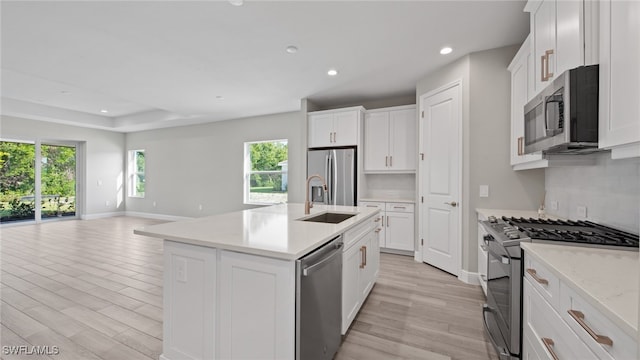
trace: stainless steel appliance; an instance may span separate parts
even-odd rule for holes
[[[524,153],[530,153],[540,151],[548,153],[581,153],[597,151],[598,141],[598,65],[591,65],[568,70],[559,76],[546,88],[538,95],[525,105],[524,110],[525,115],[524,122],[525,133],[524,140]]]
[[[637,235],[587,221],[558,220],[504,217],[499,219],[490,216],[489,221],[481,222],[488,234],[484,239],[488,252],[487,287],[487,302],[483,308],[483,316],[486,329],[498,353],[501,360],[520,358],[522,342],[521,333],[522,309],[522,276],[523,272],[521,242],[525,241],[607,248],[638,251],[640,241]]]
[[[313,360],[332,360],[341,343],[342,265],[342,254],[343,242],[340,235],[313,252],[296,261],[296,359]]]
[[[315,203],[322,203],[332,205],[339,205],[354,206],[356,203],[357,190],[356,181],[356,148],[337,148],[333,149],[313,149],[308,151],[307,160],[307,176],[317,174],[321,175],[327,182],[327,191],[323,191],[323,183],[316,179],[311,181],[311,201]]]

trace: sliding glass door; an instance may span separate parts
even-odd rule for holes
[[[30,143],[10,141],[0,141],[0,223],[5,223],[21,221],[76,217],[76,178],[77,166],[75,145],[49,142],[40,144],[40,142]]]

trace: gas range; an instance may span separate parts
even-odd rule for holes
[[[640,241],[638,235],[630,233],[588,221],[557,220],[545,219],[506,217],[499,218],[489,217],[489,221],[485,222],[485,227],[497,241],[506,247],[516,245],[522,241],[554,243],[577,246],[599,247],[625,250],[638,251]]]

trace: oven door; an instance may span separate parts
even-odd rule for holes
[[[488,252],[487,291],[487,303],[484,309],[485,325],[501,359],[519,358],[521,341],[520,336],[521,303],[520,299],[521,289],[521,262],[519,254],[520,250],[519,246],[506,248],[495,241],[489,241]]]

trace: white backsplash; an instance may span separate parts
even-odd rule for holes
[[[361,198],[386,198],[411,199],[415,199],[415,189],[416,183],[414,174],[365,174],[364,176],[363,187],[359,196]]]
[[[597,164],[593,166],[555,167],[545,169],[546,210],[548,214],[570,219],[585,219],[578,215],[577,207],[584,206],[588,209],[586,219],[595,222],[629,231],[637,234],[640,230],[640,159],[636,158],[632,159],[611,160],[609,153],[597,154]],[[552,201],[557,201],[559,206],[557,210],[552,209]]]

